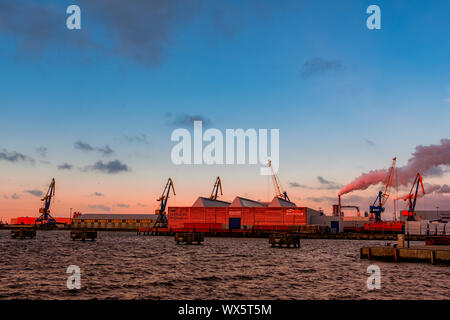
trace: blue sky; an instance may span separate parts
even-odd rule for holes
[[[77,183],[76,190],[83,190],[85,185],[95,191],[91,181],[112,181],[118,188],[127,181],[131,190],[139,190],[141,196],[156,197],[167,176],[176,174],[188,200],[199,193],[188,190],[192,179],[198,180],[207,193],[217,174],[228,176],[229,199],[238,193],[257,198],[267,196],[267,186],[252,188],[261,181],[257,167],[176,167],[170,163],[170,135],[174,127],[167,112],[174,117],[186,115],[201,116],[216,128],[280,128],[280,176],[287,189],[290,181],[315,186],[319,175],[343,185],[363,172],[388,166],[395,154],[404,165],[417,145],[435,144],[449,136],[450,99],[450,3],[446,1],[282,1],[199,1],[173,2],[171,6],[155,0],[150,3],[114,0],[109,8],[104,6],[107,1],[46,1],[7,1],[14,9],[2,7],[9,18],[0,28],[0,91],[1,101],[0,134],[3,138],[0,148],[38,158],[34,150],[41,145],[47,147],[46,163],[36,162],[33,166],[0,161],[0,167],[9,180],[3,187],[7,193],[22,192],[26,183],[32,189],[48,182],[53,174]],[[110,176],[76,170],[102,159],[119,160],[133,169],[128,173]],[[72,3],[81,5],[82,31],[65,30],[65,8]],[[381,30],[367,30],[365,10],[372,3],[381,7]],[[79,139],[97,147],[108,145],[115,151],[111,158],[103,158],[96,152],[81,152],[73,147]],[[304,65],[315,60],[323,68],[306,76]],[[307,190],[293,190],[300,202],[311,206]],[[56,170],[57,166],[65,162],[72,164],[75,169],[67,171]],[[85,199],[72,204],[87,210]],[[147,142],[128,140],[143,134]],[[118,189],[109,193],[125,195],[128,191]],[[150,12],[152,8],[165,11],[167,15]],[[23,20],[41,12],[42,18]],[[33,24],[46,26],[41,33]],[[325,201],[320,206],[329,208]]]

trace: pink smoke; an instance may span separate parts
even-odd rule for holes
[[[394,185],[408,185],[418,172],[422,174],[442,175],[442,171],[438,166],[445,165],[450,165],[450,139],[442,139],[440,145],[417,146],[415,151],[405,166],[396,169],[395,177],[398,181],[394,181]],[[339,191],[339,196],[356,190],[364,190],[373,185],[376,185],[385,181],[388,171],[384,169],[374,170],[363,174]]]

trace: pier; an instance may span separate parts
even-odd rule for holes
[[[34,229],[28,228],[24,228],[22,229],[16,230],[12,230],[11,233],[11,238],[16,239],[34,239],[36,236],[36,230]]]
[[[273,248],[277,245],[280,247],[286,246],[288,249],[291,245],[295,248],[299,248],[300,246],[300,234],[298,233],[274,233],[269,235],[269,244],[271,244]]]
[[[97,231],[76,230],[73,230],[70,232],[70,236],[72,240],[80,240],[84,241],[88,239],[92,241],[96,240],[97,238]]]
[[[194,242],[198,245],[202,242],[204,241],[204,237],[203,233],[193,232],[188,232],[186,233],[176,233],[175,236],[175,240],[177,244],[183,243],[186,244],[193,244]]]
[[[364,247],[360,249],[360,259],[366,259],[383,260],[387,261],[400,262],[404,261],[413,262],[427,262],[433,264],[439,263],[450,264],[450,246],[416,246],[408,248],[388,247]]]

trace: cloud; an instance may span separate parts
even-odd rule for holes
[[[446,102],[450,102],[450,98],[447,98],[443,100]]]
[[[69,33],[65,27],[65,10],[68,3],[58,1],[37,3],[33,0],[1,0],[0,5],[0,33],[15,39],[17,48],[22,52],[34,57],[54,48],[66,47],[70,49],[87,50],[107,56],[113,54],[152,67],[160,65],[167,55],[171,47],[175,47],[178,39],[182,39],[182,35],[192,22],[202,22],[201,28],[207,28],[213,32],[214,40],[219,35],[230,37],[245,29],[246,25],[251,25],[254,19],[262,19],[267,25],[279,11],[292,12],[300,7],[299,1],[286,2],[258,1],[252,0],[234,2],[198,0],[134,0],[131,6],[128,0],[79,0],[75,3],[81,6],[82,29]]]
[[[127,165],[122,163],[118,160],[113,160],[115,161],[110,161],[105,163],[102,161],[97,161],[94,165],[83,168],[82,171],[97,171],[106,173],[111,174],[130,171],[130,169]]]
[[[317,179],[321,185],[322,186],[318,188],[321,189],[325,189],[329,190],[340,189],[342,188],[342,185],[340,185],[332,181],[327,180],[324,178],[320,176],[318,176]]]
[[[112,154],[114,152],[108,145],[104,145],[106,146],[102,148],[100,147],[98,147],[97,150],[98,151],[104,155],[104,156]]]
[[[10,197],[7,195],[3,195],[3,198],[6,199],[16,200],[20,199],[20,196],[15,193],[13,193]]]
[[[438,193],[445,194],[446,194],[450,193],[450,186],[446,184],[445,184],[439,189]]]
[[[139,207],[147,207],[147,205],[141,203],[137,203],[136,206]]]
[[[211,121],[205,117],[200,115],[192,115],[184,113],[173,114],[173,113],[168,112],[165,114],[166,122],[168,125],[178,127],[193,126],[195,120],[196,121],[202,121],[202,125],[205,127],[211,125]]]
[[[96,204],[94,205],[88,205],[88,207],[91,211],[92,210],[107,211],[108,213],[111,209],[111,208],[105,205],[101,204]]]
[[[92,196],[101,197],[105,195],[99,192],[95,192],[92,194]]]
[[[73,165],[66,163],[64,163],[58,166],[59,171],[60,170],[71,170],[73,167]]]
[[[324,197],[308,197],[307,200],[312,201],[317,203],[328,202],[336,202],[337,200],[337,198],[335,198],[327,196],[322,196]]]
[[[10,152],[4,149],[1,151],[0,152],[0,160],[4,160],[12,163],[23,162],[28,162],[34,164],[35,162],[35,160],[21,153],[15,152],[17,151],[12,151]]]
[[[65,45],[72,47],[87,46],[90,42],[87,37],[86,32],[73,32],[69,34],[63,26],[65,9],[60,5],[45,3],[38,4],[31,0],[24,1],[8,0],[2,0],[0,3],[0,33],[13,38],[16,42],[17,48],[20,53],[35,57],[40,55],[52,45],[61,47]]]
[[[300,184],[296,182],[289,182],[289,186],[292,188],[307,188],[307,186]]]
[[[130,206],[131,205],[120,203],[116,204],[117,207],[124,208],[129,208]]]
[[[36,148],[36,153],[40,155],[42,157],[46,157],[48,150],[46,147],[41,146],[41,147]]]
[[[27,190],[23,191],[37,197],[41,197],[43,195],[42,191],[35,189],[31,189],[33,190]]]
[[[146,135],[142,133],[139,134],[134,136],[132,136],[124,135],[124,138],[127,142],[132,143],[136,143],[149,144],[148,140]]]
[[[319,57],[315,57],[308,60],[304,63],[301,69],[301,75],[305,78],[307,78],[318,75],[324,75],[331,72],[337,72],[342,70],[343,68],[342,64],[340,60],[327,60]]]
[[[366,144],[372,147],[376,146],[375,142],[372,141],[366,138],[364,140]]]
[[[121,0],[81,0],[81,6],[107,31],[107,35],[112,45],[111,51],[123,57],[151,66],[156,66],[160,64],[164,57],[176,29],[187,24],[199,10],[204,1],[192,0],[151,1],[145,0],[137,0],[133,1],[133,5]]]
[[[96,149],[93,147],[89,144],[85,142],[81,141],[78,141],[74,143],[75,150],[76,149],[84,151],[93,151]]]
[[[105,156],[106,156],[111,154],[115,152],[107,145],[106,145],[103,147],[95,147],[90,144],[86,142],[80,141],[78,141],[74,143],[74,148],[85,152],[97,151],[98,152]]]

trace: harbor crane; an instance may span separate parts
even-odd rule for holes
[[[221,197],[223,195],[222,188],[221,180],[219,176],[216,179],[213,189],[210,196],[210,199],[215,200],[217,200],[219,189]]]
[[[375,222],[381,222],[381,216],[382,212],[386,209],[384,207],[390,195],[390,190],[393,183],[396,160],[394,156],[393,161],[387,176],[384,183],[384,191],[379,191],[378,195],[373,204],[369,206],[369,211],[375,218]]]
[[[418,172],[415,178],[410,191],[409,194],[401,198],[405,201],[408,201],[408,210],[405,210],[401,213],[405,216],[407,216],[407,220],[410,221],[415,221],[415,210],[417,199],[419,196],[419,185],[421,186],[422,194],[423,195],[425,195],[425,189],[424,191],[423,181],[421,176]],[[415,192],[414,190],[415,187]]]
[[[282,190],[282,188],[278,178],[273,169],[271,162],[271,160],[268,160],[268,165],[271,169],[272,174],[272,178],[275,191],[276,197],[283,199],[287,201],[290,201],[286,191]]]
[[[156,200],[161,202],[160,203],[160,209],[156,209],[155,212],[158,216],[153,227],[160,228],[166,228],[168,224],[167,216],[165,211],[166,211],[167,202],[169,197],[169,195],[171,188],[174,196],[176,195],[173,182],[171,178],[168,178],[168,180],[162,193],[161,197]]]
[[[48,190],[46,194],[41,200],[42,202],[43,200],[43,207],[40,208],[38,212],[42,214],[35,220],[35,225],[39,224],[42,225],[48,225],[46,226],[56,225],[56,221],[50,214],[50,207],[52,199],[55,195],[55,179],[53,178],[49,186]]]

